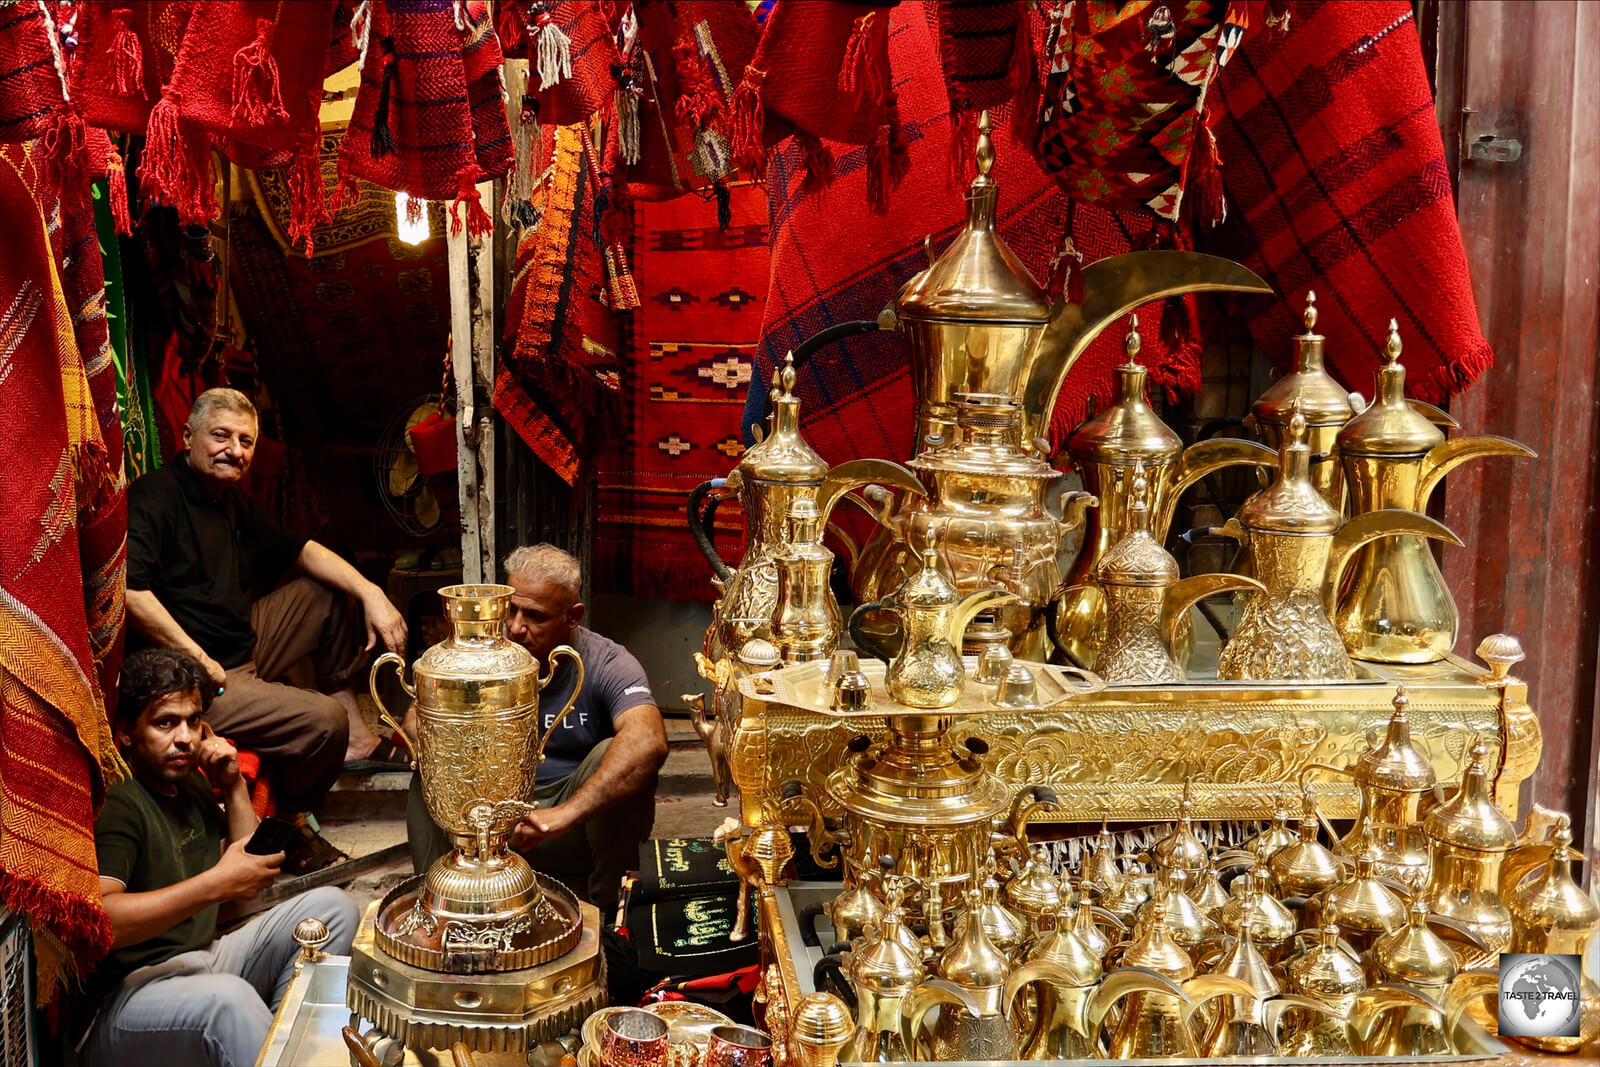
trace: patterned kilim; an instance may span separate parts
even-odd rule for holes
[[[0,903],[28,914],[43,933],[41,985],[47,996],[67,959],[60,945],[82,962],[93,962],[110,944],[110,927],[101,908],[93,838],[94,813],[118,762],[97,677],[92,630],[103,625],[96,605],[86,605],[85,587],[106,577],[86,570],[80,538],[81,513],[119,493],[97,410],[108,382],[92,385],[77,347],[73,316],[52,249],[34,175],[21,149],[0,155],[0,282],[0,424],[8,428],[0,437],[0,545],[0,899]],[[109,413],[115,418],[114,388]]]
[[[765,197],[759,187],[741,184],[731,188],[732,224],[719,230],[715,203],[691,195],[664,203],[635,203],[635,276],[641,297],[623,367],[622,414],[615,437],[600,458],[596,559],[596,585],[607,590],[672,599],[714,599],[707,566],[686,529],[686,495],[702,481],[727,474],[743,452],[739,424],[761,322],[769,253]]]
[[[936,36],[922,11],[895,8],[890,53],[913,165],[909,178],[890,198],[887,216],[868,219],[860,196],[866,180],[862,150],[840,152],[833,186],[820,196],[803,193],[804,155],[792,141],[774,153],[768,179],[773,221],[772,268],[752,402],[741,424],[746,427],[762,418],[772,366],[800,342],[841,321],[873,319],[912,274],[926,266],[923,237],[931,232],[936,252],[948,245],[963,221],[963,188],[973,173],[970,169],[958,186],[946,184],[953,133]],[[902,459],[911,454],[912,394],[903,339],[893,334],[868,334],[821,349],[799,374],[803,426],[814,447],[831,463],[872,456]],[[1002,125],[995,133],[1000,232],[1023,262],[1041,281],[1081,263],[1143,247],[1157,219],[1081,204],[1071,211],[1065,195]],[[1071,372],[1056,408],[1051,438],[1059,443],[1067,431],[1111,395],[1111,370],[1123,357],[1120,331],[1109,331],[1092,346]],[[1173,392],[1199,387],[1198,343],[1171,347],[1151,325],[1161,320],[1162,306],[1156,303],[1140,309],[1146,343],[1140,358],[1150,367],[1152,383]],[[1072,243],[1063,244],[1071,219]]]
[[[1273,359],[1288,361],[1305,289],[1316,291],[1329,366],[1349,387],[1370,395],[1389,318],[1398,318],[1410,393],[1437,403],[1474,380],[1492,363],[1493,353],[1481,332],[1451,191],[1451,185],[1412,7],[1407,2],[1296,3],[1287,35],[1268,30],[1247,41],[1220,79],[1226,114],[1217,127],[1224,161],[1222,176],[1231,206],[1228,221],[1214,232],[1213,250],[1247,264],[1273,285],[1280,297],[1240,301],[1258,345]]]

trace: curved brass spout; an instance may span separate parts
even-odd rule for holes
[[[1494,455],[1537,458],[1535,451],[1511,439],[1494,435],[1474,435],[1451,439],[1434,446],[1423,459],[1414,509],[1420,511],[1425,510],[1432,493],[1442,479],[1455,467],[1471,459]]]
[[[1166,498],[1173,505],[1192,484],[1208,474],[1232,465],[1249,464],[1276,469],[1280,463],[1277,451],[1259,442],[1232,438],[1214,438],[1191,445],[1182,452]],[[1154,529],[1165,529],[1165,525],[1156,522]]]
[[[1339,585],[1345,569],[1356,550],[1369,542],[1385,537],[1405,534],[1438,539],[1459,547],[1463,542],[1452,530],[1430,517],[1409,510],[1394,508],[1368,512],[1346,522],[1334,535],[1328,557],[1322,591],[1323,605],[1330,616],[1335,609]]]
[[[1185,293],[1226,291],[1271,294],[1271,287],[1249,269],[1228,260],[1199,253],[1163,250],[1134,252],[1099,260],[1083,268],[1084,305],[1058,302],[1030,360],[1024,391],[1024,420],[1022,440],[1029,441],[1048,431],[1053,406],[1069,371],[1101,332],[1128,313],[1149,302]]]
[[[877,458],[866,458],[848,461],[831,468],[824,477],[817,498],[819,521],[826,524],[833,508],[851,490],[873,484],[880,484],[920,496],[926,496],[926,489],[912,471],[898,463]]]

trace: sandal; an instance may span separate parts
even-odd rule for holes
[[[345,762],[342,769],[344,773],[365,774],[411,770],[410,754],[400,745],[386,738],[366,757]]]
[[[294,876],[302,876],[348,860],[349,856],[309,827],[301,824],[299,836],[289,847],[282,867],[283,871]]]

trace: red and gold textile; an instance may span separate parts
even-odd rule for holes
[[[542,191],[540,224],[525,232],[517,248],[512,287],[507,302],[505,330],[506,350],[495,385],[494,404],[536,455],[570,484],[576,484],[586,460],[592,466],[597,418],[617,412],[620,329],[605,300],[606,280],[601,251],[593,238],[594,189],[590,169],[583,163],[584,139],[575,127],[556,127],[546,135],[550,175]]]
[[[743,452],[738,427],[762,319],[763,290],[768,271],[767,204],[760,187],[741,183],[730,187],[731,225],[719,228],[715,204],[695,197],[634,205],[636,276],[642,303],[632,318],[622,373],[622,414],[600,460],[594,569],[598,588],[666,599],[714,599],[707,566],[688,531],[685,511],[688,493],[704,480],[726,475]]]
[[[101,429],[100,390],[90,380],[78,350],[72,313],[50,242],[46,210],[37,193],[41,183],[23,149],[0,153],[0,270],[0,423],[9,429],[0,438],[0,555],[0,826],[0,902],[29,915],[46,937],[42,943],[41,987],[47,996],[67,959],[56,943],[82,962],[92,962],[109,947],[111,932],[100,902],[92,823],[106,785],[120,767],[109,726],[94,653],[104,642],[105,613],[119,609],[87,587],[120,589],[117,562],[85,558],[115,536],[80,537],[80,518],[121,492]]]
[[[1289,362],[1305,290],[1315,290],[1329,367],[1351,388],[1371,395],[1389,318],[1397,318],[1404,345],[1408,392],[1436,403],[1465,387],[1491,365],[1494,354],[1480,330],[1432,96],[1411,5],[1407,2],[1327,3],[1295,3],[1287,34],[1265,29],[1248,41],[1220,79],[1225,115],[1218,127],[1224,183],[1231,206],[1228,222],[1202,237],[1208,249],[1241,261],[1271,283],[1279,296],[1238,302],[1260,347],[1280,364]]]

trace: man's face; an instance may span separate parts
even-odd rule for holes
[[[185,425],[183,437],[191,468],[207,483],[216,487],[237,486],[244,479],[253,458],[257,431],[257,421],[250,413],[215,407],[193,432]]]
[[[132,723],[119,722],[117,741],[131,767],[145,780],[158,784],[173,785],[190,774],[196,767],[201,736],[202,704],[198,690],[170,693],[146,706]]]
[[[570,642],[573,631],[581,619],[584,608],[568,590],[552,582],[532,580],[520,575],[512,575],[508,581],[514,591],[507,626],[508,636],[535,656],[543,666],[548,664],[550,653],[559,645]]]

